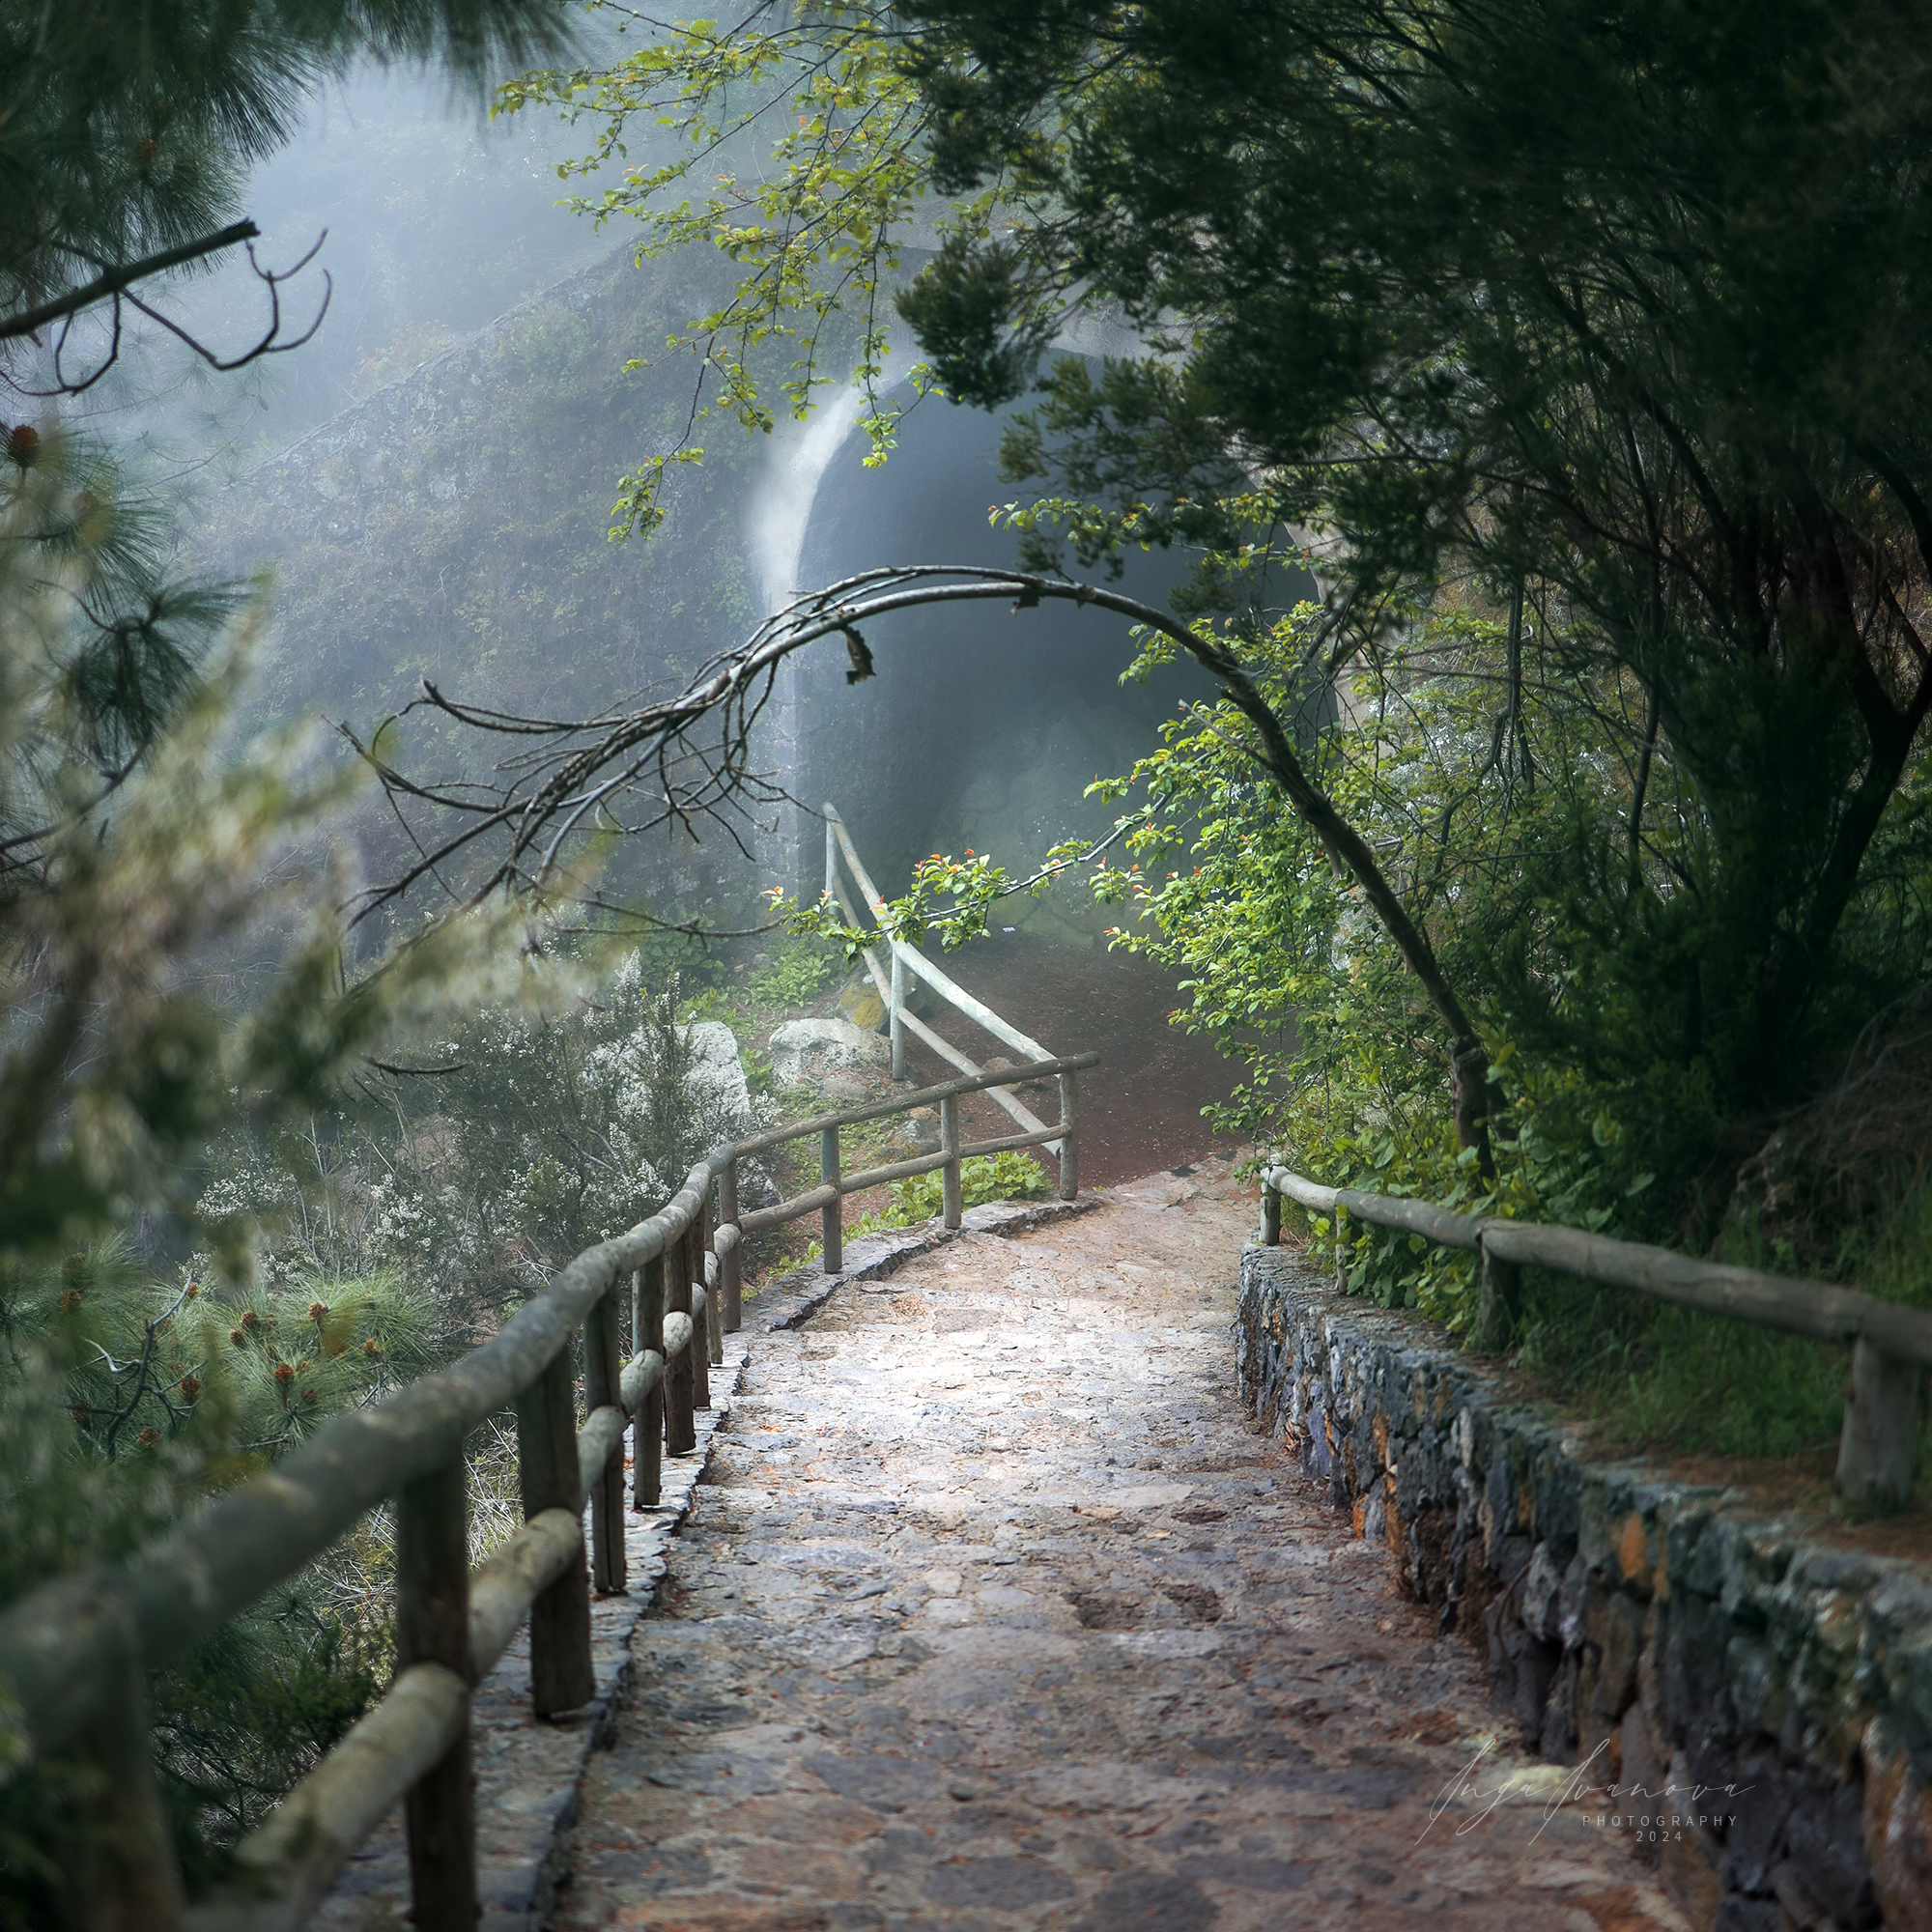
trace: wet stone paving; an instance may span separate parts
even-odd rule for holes
[[[752,1334],[749,1365],[652,1608],[634,1633],[631,1696],[586,1774],[579,1818],[554,1867],[556,1924],[781,1932],[838,1927],[1065,1928],[1065,1932],[1284,1927],[1681,1928],[1684,1922],[1627,1846],[1587,1805],[1562,1803],[1565,1774],[1506,1745],[1473,1649],[1397,1595],[1386,1552],[1358,1541],[1239,1406],[1232,1331],[1238,1252],[1255,1215],[1253,1191],[1212,1164],[1114,1190],[1095,1209],[1010,1238],[969,1233],[877,1282],[844,1284],[797,1330]]]

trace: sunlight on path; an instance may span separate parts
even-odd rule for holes
[[[1564,1775],[1502,1747],[1474,1652],[1396,1595],[1385,1554],[1359,1543],[1254,1428],[1236,1401],[1231,1328],[1237,1256],[1255,1207],[1220,1165],[1122,1188],[1096,1211],[1014,1239],[970,1235],[876,1284],[844,1286],[801,1331],[754,1336],[743,1390],[669,1560],[661,1605],[638,1626],[632,1701],[589,1769],[558,1904],[559,1924],[753,1932],[842,1927],[1067,1928],[1484,1927],[1586,1932],[1683,1925],[1651,1878],[1614,1836],[1574,1806],[1548,1810]],[[1487,1746],[1463,1800],[1430,1824],[1435,1801]]]

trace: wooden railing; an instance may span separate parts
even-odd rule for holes
[[[1497,1216],[1466,1216],[1429,1203],[1320,1184],[1283,1167],[1269,1167],[1263,1176],[1263,1241],[1279,1242],[1282,1197],[1335,1218],[1338,1270],[1343,1253],[1342,1215],[1477,1254],[1479,1261],[1478,1344],[1499,1341],[1518,1304],[1520,1268],[1531,1264],[1782,1331],[1850,1345],[1853,1358],[1833,1487],[1844,1504],[1855,1509],[1899,1507],[1911,1494],[1926,1366],[1932,1365],[1932,1314],[1836,1286],[1691,1259],[1667,1250],[1559,1226],[1530,1224]]]
[[[920,951],[895,936],[887,935],[892,958],[890,976],[873,947],[862,955],[888,1012],[895,1080],[906,1077],[905,1036],[909,1031],[942,1059],[968,1076],[977,1076],[982,1069],[906,1009],[908,976],[920,978],[936,994],[1009,1047],[1038,1063],[1052,1057],[1046,1047],[1020,1032],[951,979]],[[853,928],[860,924],[839,874],[840,854],[881,930],[886,905],[857,853],[838,810],[829,802],[823,808],[826,824],[825,890]],[[992,1097],[1036,1139],[1012,1145],[1041,1145],[1058,1155],[1060,1143],[1046,1132],[1045,1123],[1009,1094],[995,1091]]]
[[[483,1346],[376,1406],[337,1416],[268,1474],[221,1498],[137,1559],[55,1579],[0,1614],[0,1781],[38,1757],[86,1765],[94,1793],[93,1863],[75,1881],[71,1917],[89,1932],[257,1932],[302,1925],[356,1845],[400,1801],[406,1804],[415,1932],[471,1932],[478,1911],[470,1761],[470,1693],[530,1617],[532,1704],[541,1718],[579,1708],[593,1697],[590,1599],[625,1589],[622,1440],[634,1431],[634,1508],[658,1502],[662,1454],[691,1451],[724,1332],[739,1327],[744,1236],[820,1209],[826,1272],[841,1272],[839,1198],[860,1189],[940,1170],[946,1226],[961,1225],[960,1161],[1005,1149],[1057,1143],[1062,1198],[1077,1193],[1077,1071],[1098,1062],[1090,1052],[966,1077],[761,1132],[713,1151],[657,1215],[580,1255]],[[395,1504],[397,1671],[389,1690],[239,1850],[237,1877],[214,1898],[185,1906],[153,1774],[144,1713],[144,1673],[166,1665],[330,1547],[371,1508]],[[525,1525],[472,1574],[468,1561],[466,1437],[489,1417],[514,1406]],[[1051,1076],[1060,1084],[1059,1126],[968,1145],[958,1139],[958,1097]],[[931,1103],[940,1107],[942,1143],[938,1152],[847,1176],[839,1173],[839,1128]],[[741,1215],[737,1199],[740,1161],[814,1132],[820,1137],[822,1184],[792,1200]],[[585,1422],[578,1430],[571,1342],[582,1332]]]

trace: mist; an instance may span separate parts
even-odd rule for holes
[[[860,392],[836,369],[808,418],[751,436],[726,417],[706,425],[704,464],[672,474],[667,525],[648,539],[606,540],[618,477],[679,435],[696,369],[664,343],[728,291],[731,269],[710,248],[635,264],[636,237],[569,213],[555,165],[588,148],[589,135],[539,111],[490,122],[484,102],[418,73],[366,71],[318,100],[298,137],[254,171],[243,205],[262,231],[257,263],[279,271],[318,250],[280,295],[294,335],[327,302],[311,341],[221,377],[181,355],[146,395],[102,390],[91,404],[185,495],[184,558],[233,574],[270,573],[271,617],[250,703],[260,723],[316,714],[365,732],[419,696],[426,676],[450,696],[499,710],[581,717],[670,687],[800,592],[883,562],[1012,562],[1014,539],[988,527],[987,508],[1014,494],[997,473],[1001,419],[913,396],[902,381],[915,348],[900,329],[880,384],[906,412],[891,459],[868,470]],[[830,798],[864,834],[882,885],[930,849],[995,848],[1016,872],[1071,831],[1103,832],[1112,811],[1081,794],[1155,746],[1160,722],[1207,684],[1184,670],[1122,688],[1132,648],[1120,619],[1059,608],[1011,618],[998,606],[898,618],[877,628],[875,679],[848,688],[838,652],[788,667],[753,745],[759,768],[793,797],[747,829],[750,862],[728,840],[643,839],[617,864],[615,881],[661,911],[730,921],[772,882],[816,895],[817,807]],[[239,257],[175,290],[172,313],[188,333],[227,354],[262,331],[265,286]],[[1132,556],[1124,587],[1159,603],[1182,574],[1179,558]],[[447,769],[483,749],[415,725],[411,752]],[[372,813],[355,834],[373,872],[398,855],[398,833]],[[1104,333],[1065,345],[1093,355],[1132,347]],[[1060,936],[1089,944],[1100,931],[1090,913]]]

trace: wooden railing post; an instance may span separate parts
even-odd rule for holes
[[[897,940],[894,941],[892,958],[890,1034],[892,1060],[892,1078],[896,1081],[908,1078],[906,1063],[902,1014],[906,992],[906,970]]]
[[[962,1215],[959,1149],[958,1102],[956,1094],[947,1094],[940,1099],[941,1148],[947,1158],[942,1170],[943,1225],[954,1231],[961,1226]]]
[[[666,1449],[668,1454],[688,1453],[696,1447],[693,1350],[686,1348],[673,1356],[667,1351],[663,1378]],[[668,1248],[664,1260],[665,1314],[691,1314],[690,1240],[688,1232]]]
[[[742,1238],[731,1244],[721,1258],[722,1321],[724,1333],[738,1332],[742,1326]],[[726,1161],[719,1177],[720,1225],[736,1228],[739,1217],[736,1160],[735,1155]]]
[[[724,1264],[717,1252],[717,1222],[711,1210],[711,1193],[707,1190],[702,1228],[701,1272],[706,1286],[705,1305],[706,1319],[707,1357],[709,1366],[722,1366],[724,1326],[722,1314]]]
[[[145,1674],[132,1622],[126,1618],[112,1676],[85,1740],[71,1754],[99,1774],[101,1785],[91,1815],[99,1835],[97,1853],[64,1873],[69,1919],[86,1932],[176,1932],[183,1921],[184,1898],[168,1825],[154,1772],[148,1732]]]
[[[1499,1353],[1508,1344],[1519,1316],[1520,1299],[1520,1266],[1492,1253],[1488,1243],[1479,1240],[1479,1301],[1474,1341],[1479,1351]]]
[[[626,1589],[627,1572],[623,1507],[622,1454],[613,1453],[603,1470],[593,1474],[590,1487],[594,1587],[599,1594],[620,1594]],[[603,1406],[621,1406],[621,1358],[615,1287],[593,1306],[583,1324],[585,1407],[591,1411]]]
[[[836,1197],[821,1209],[823,1256],[822,1264],[825,1274],[842,1273],[842,1199]],[[839,1146],[838,1127],[835,1124],[820,1130],[820,1182],[836,1182],[839,1176]]]
[[[690,1227],[686,1254],[690,1282],[703,1296],[703,1321],[695,1322],[690,1348],[694,1408],[711,1408],[708,1369],[711,1356],[709,1333],[716,1295],[708,1290],[706,1261],[710,1250],[708,1188],[704,1199],[700,1201]]]
[[[1075,1072],[1068,1070],[1058,1075],[1061,1103],[1061,1126],[1063,1130],[1059,1157],[1059,1198],[1065,1201],[1076,1199],[1078,1186],[1078,1109]]]
[[[1280,1191],[1272,1186],[1264,1174],[1262,1183],[1262,1211],[1261,1241],[1263,1245],[1271,1247],[1279,1245],[1281,1236],[1282,1210]]]
[[[461,1453],[440,1468],[404,1488],[398,1498],[396,1524],[397,1605],[396,1648],[398,1669],[433,1662],[468,1680],[469,1571],[467,1513],[467,1468]],[[408,1791],[406,1808],[415,1932],[472,1932],[478,1916],[475,1824],[469,1726],[467,1722],[442,1758]]]
[[[634,1424],[634,1509],[642,1510],[657,1505],[661,1496],[661,1463],[665,1431],[664,1375],[649,1391]],[[665,1263],[662,1254],[647,1261],[635,1276],[634,1331],[634,1353],[645,1350],[662,1354],[665,1307]]]
[[[516,1401],[521,1498],[526,1520],[556,1507],[577,1515],[581,1506],[581,1481],[577,1449],[570,1354],[566,1346]],[[531,1612],[531,1683],[534,1711],[542,1719],[581,1707],[595,1694],[590,1639],[590,1592],[587,1561],[580,1544],[577,1555],[563,1573],[535,1599]]]
[[[1861,1334],[1854,1340],[1849,1382],[1833,1487],[1839,1507],[1853,1513],[1890,1511],[1903,1507],[1911,1495],[1924,1373],[1920,1365],[1890,1358]]]

